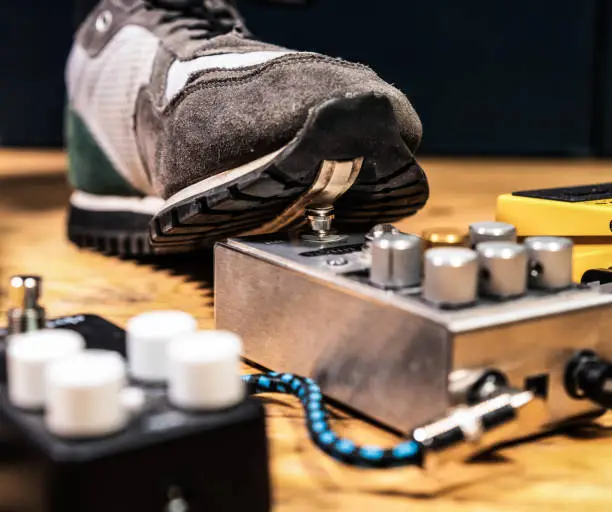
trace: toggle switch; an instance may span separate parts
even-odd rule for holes
[[[33,275],[16,275],[11,278],[9,285],[8,293],[10,308],[8,311],[8,334],[29,332],[44,328],[45,324],[45,310],[40,306],[39,302],[42,291],[42,277]]]

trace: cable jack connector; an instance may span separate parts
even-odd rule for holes
[[[567,364],[565,375],[565,385],[567,393],[574,398],[579,399],[587,399],[606,409],[612,408],[612,364],[598,356],[595,352],[588,350],[583,350],[574,355]]]
[[[510,388],[505,388],[492,397],[472,406],[460,406],[452,409],[446,417],[414,430],[413,438],[427,449],[427,465],[453,460],[466,460],[503,442],[519,437],[522,429],[531,432],[534,425],[538,427],[543,426],[546,416],[544,402],[531,391],[521,391]]]

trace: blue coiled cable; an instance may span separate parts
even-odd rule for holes
[[[323,451],[335,459],[349,465],[367,468],[389,468],[413,465],[422,466],[424,451],[423,446],[414,440],[406,440],[391,448],[385,448],[377,446],[360,446],[348,439],[338,436],[329,426],[326,408],[320,388],[312,379],[296,376],[292,374],[271,372],[272,373],[244,375],[243,379],[247,386],[249,394],[253,395],[263,393],[283,393],[293,395],[300,399],[305,411],[307,428],[312,441]]]

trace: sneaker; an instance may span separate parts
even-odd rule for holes
[[[309,203],[336,204],[336,228],[354,231],[367,229],[374,223],[395,221],[419,211],[429,197],[426,177],[414,158],[422,133],[420,120],[405,95],[381,79],[369,67],[310,52],[295,51],[259,41],[250,33],[232,0],[102,0],[78,29],[65,71],[68,94],[66,141],[69,158],[69,180],[73,188],[68,223],[69,238],[79,246],[92,247],[110,254],[129,255],[185,251],[206,247],[227,236],[278,232],[301,222],[304,209]]]

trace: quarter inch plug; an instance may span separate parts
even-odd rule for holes
[[[521,437],[521,430],[532,432],[534,426],[544,425],[545,409],[543,401],[530,391],[522,391],[506,387],[493,396],[477,404],[470,406],[460,406],[453,409],[443,418],[413,430],[413,439],[427,449],[426,465],[433,466],[452,460],[457,461],[466,460],[501,443]]]

